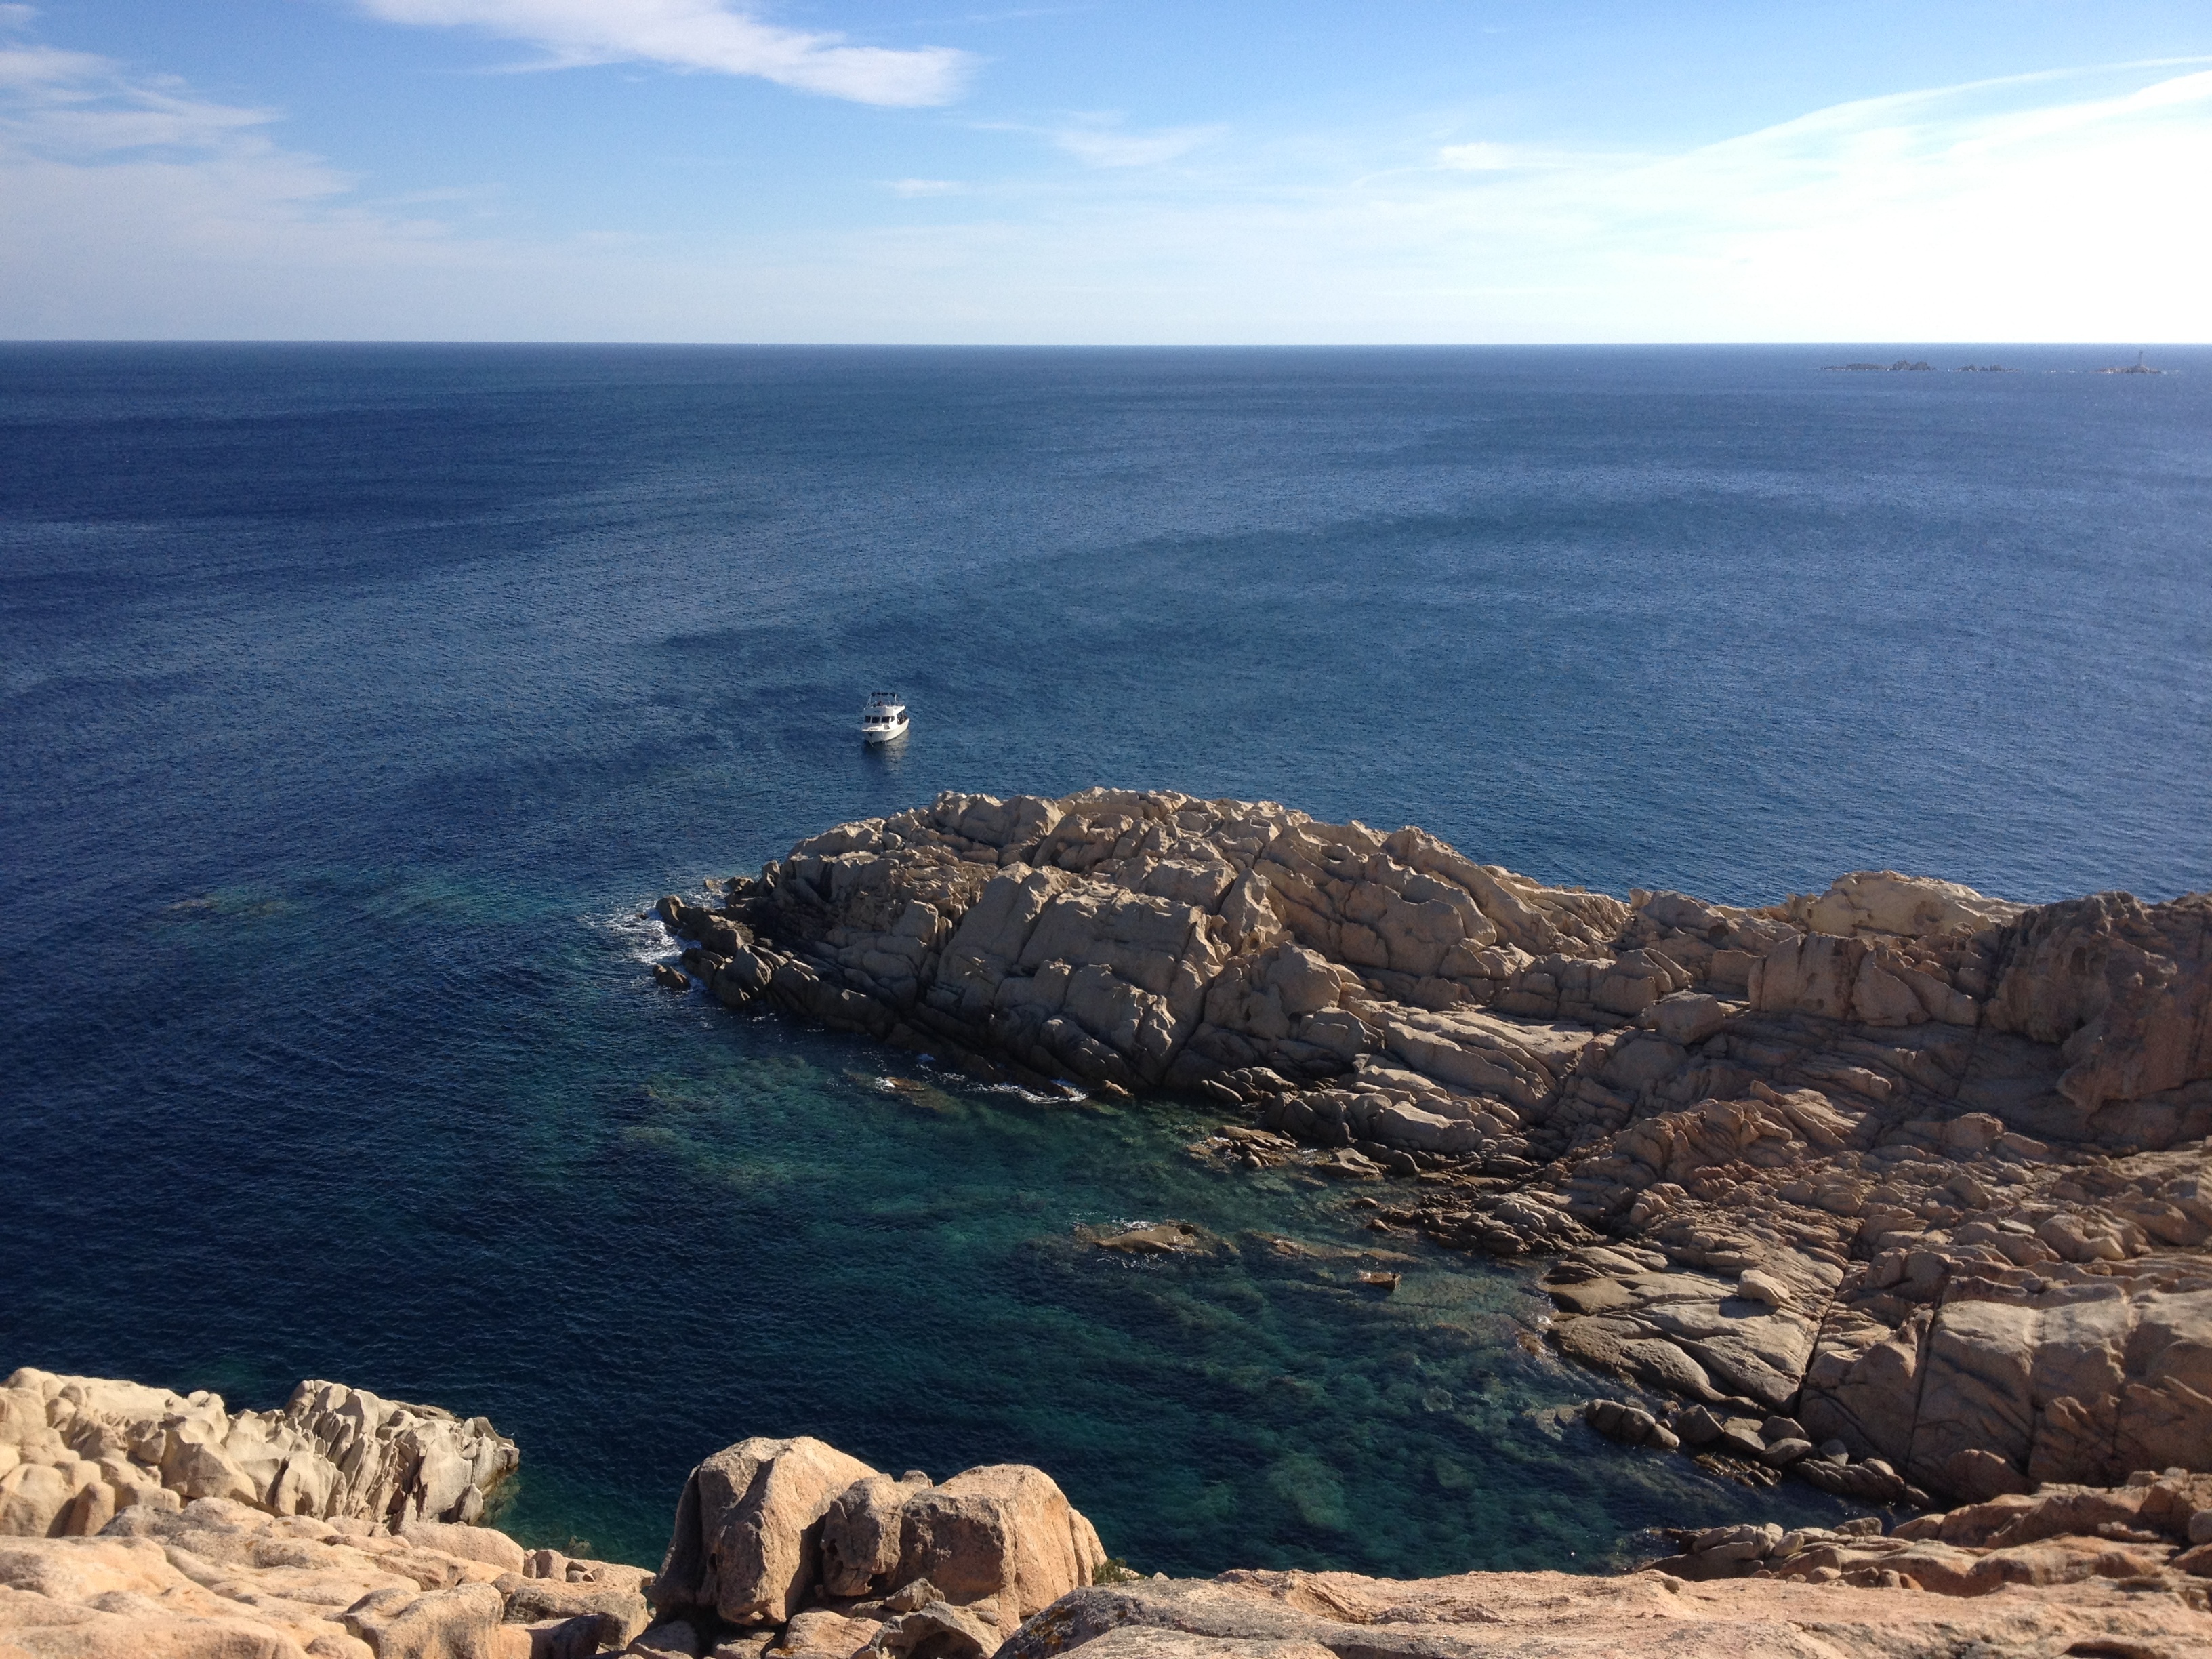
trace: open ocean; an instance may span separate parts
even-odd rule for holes
[[[2134,348],[1103,351],[0,345],[0,1374],[18,1364],[134,1377],[265,1407],[313,1375],[490,1417],[525,1453],[507,1523],[526,1538],[656,1563],[684,1470],[744,1434],[815,1433],[889,1471],[1036,1462],[1142,1571],[1322,1564],[1394,1574],[1613,1562],[1641,1526],[1840,1512],[1802,1486],[1750,1494],[1544,1415],[1609,1387],[1528,1349],[1547,1309],[1528,1274],[1418,1246],[1395,1297],[1358,1292],[1346,1263],[1282,1259],[1257,1234],[1370,1245],[1334,1189],[1205,1170],[1180,1150],[1209,1119],[1188,1104],[1049,1104],[942,1078],[919,1098],[883,1086],[910,1059],[652,988],[655,895],[760,865],[803,834],[957,789],[1060,793],[1097,782],[1279,799],[1327,817],[1428,826],[1472,855],[1554,881],[1765,902],[1856,867],[1900,867],[2030,901],[2117,886],[2152,899],[2212,884],[2212,349],[2154,350],[2159,378],[2094,375]],[[1174,1215],[1235,1241],[1227,1261],[1130,1264],[1074,1243],[1077,1224]],[[905,693],[915,726],[896,753],[863,753],[854,727],[872,688]],[[1899,354],[2018,373],[1822,374],[1821,364]]]

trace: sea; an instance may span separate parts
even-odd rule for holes
[[[1767,903],[1864,867],[1934,874],[2027,901],[2117,887],[2153,901],[2212,884],[2212,348],[2152,349],[2160,375],[2100,375],[2134,347],[1158,350],[20,344],[0,347],[0,1364],[131,1377],[265,1408],[313,1376],[489,1417],[523,1448],[501,1519],[525,1540],[654,1565],[687,1468],[741,1437],[817,1435],[891,1473],[1021,1461],[1047,1468],[1135,1570],[1603,1568],[1664,1551],[1651,1527],[1847,1513],[1802,1486],[1758,1492],[1594,1437],[1571,1408],[1613,1385],[1551,1357],[1535,1273],[1365,1231],[1352,1186],[1218,1170],[1187,1152],[1219,1118],[1194,1101],[1054,1099],[977,1085],[859,1039],[655,988],[658,895],[758,867],[804,835],[958,790],[1058,793],[1098,784],[1265,799],[1387,830],[1410,823],[1543,881]],[[1130,1261],[1085,1245],[1080,1227],[1173,1218],[1221,1241],[1202,1259]],[[902,744],[864,750],[855,725],[874,690],[912,706]],[[1929,371],[1826,372],[1902,356]]]

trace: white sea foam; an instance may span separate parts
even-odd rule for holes
[[[586,927],[606,938],[619,954],[629,960],[646,965],[674,960],[681,952],[680,944],[656,915],[622,909],[580,917]]]

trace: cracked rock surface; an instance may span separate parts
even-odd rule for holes
[[[1622,898],[1541,884],[1470,860],[1424,831],[1328,824],[1274,804],[1097,789],[1058,799],[961,795],[815,836],[760,872],[659,903],[690,970],[728,1006],[757,1001],[1032,1086],[1182,1090],[1251,1115],[1208,1142],[1208,1155],[1245,1166],[1294,1160],[1381,1176],[1370,1224],[1499,1255],[1546,1255],[1562,1352],[1731,1420],[1788,1416],[1823,1456],[1782,1462],[1796,1477],[1875,1502],[1989,1498],[2051,1481],[2116,1485],[2139,1471],[2212,1465],[2212,894],[2149,905],[2118,892],[2027,907],[1931,878],[1856,872],[1820,893],[1756,909],[1641,890]],[[1765,1442],[1714,1452],[1764,1468]]]

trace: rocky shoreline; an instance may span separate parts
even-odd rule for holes
[[[482,1468],[502,1479],[517,1460],[489,1425],[321,1383],[281,1413],[226,1413],[218,1398],[24,1370],[0,1395],[0,1659],[576,1659],[611,1651],[653,1659],[1036,1659],[1086,1650],[1086,1659],[1471,1659],[1482,1656],[1735,1656],[1797,1659],[1846,1653],[1942,1659],[1977,1652],[2172,1659],[2212,1649],[2212,1479],[2175,1470],[2113,1489],[2057,1486],[1908,1522],[1886,1535],[1872,1517],[1832,1530],[1749,1525],[1674,1534],[1675,1553],[1633,1574],[1480,1573],[1406,1583],[1333,1572],[1231,1571],[1209,1581],[1145,1577],[1118,1563],[1048,1474],[1025,1465],[979,1467],[936,1484],[920,1470],[888,1476],[816,1439],[750,1437],[704,1459],[684,1482],[659,1571],[530,1548],[491,1526],[426,1517],[424,1474],[470,1440],[495,1449]],[[45,1506],[36,1469],[121,1502],[96,1528],[100,1503]],[[328,1451],[366,1482],[286,1480],[293,1461],[313,1475]],[[290,1458],[264,1479],[255,1453],[294,1430]]]
[[[1423,831],[1328,824],[1277,805],[1096,789],[1060,799],[959,795],[811,837],[753,877],[713,883],[702,903],[668,895],[658,914],[690,947],[657,976],[927,1053],[978,1076],[1099,1091],[1181,1091],[1241,1112],[1202,1151],[1234,1166],[1292,1163],[1355,1182],[1370,1225],[1502,1256],[1547,1256],[1559,1352],[1679,1401],[1639,1435],[1753,1481],[1787,1475],[1859,1500],[1915,1507],[2212,1468],[2212,894],[2149,905],[2116,892],[2031,907],[1891,872],[1846,874],[1825,892],[1757,909],[1639,890],[1625,901],[1476,864]]]

